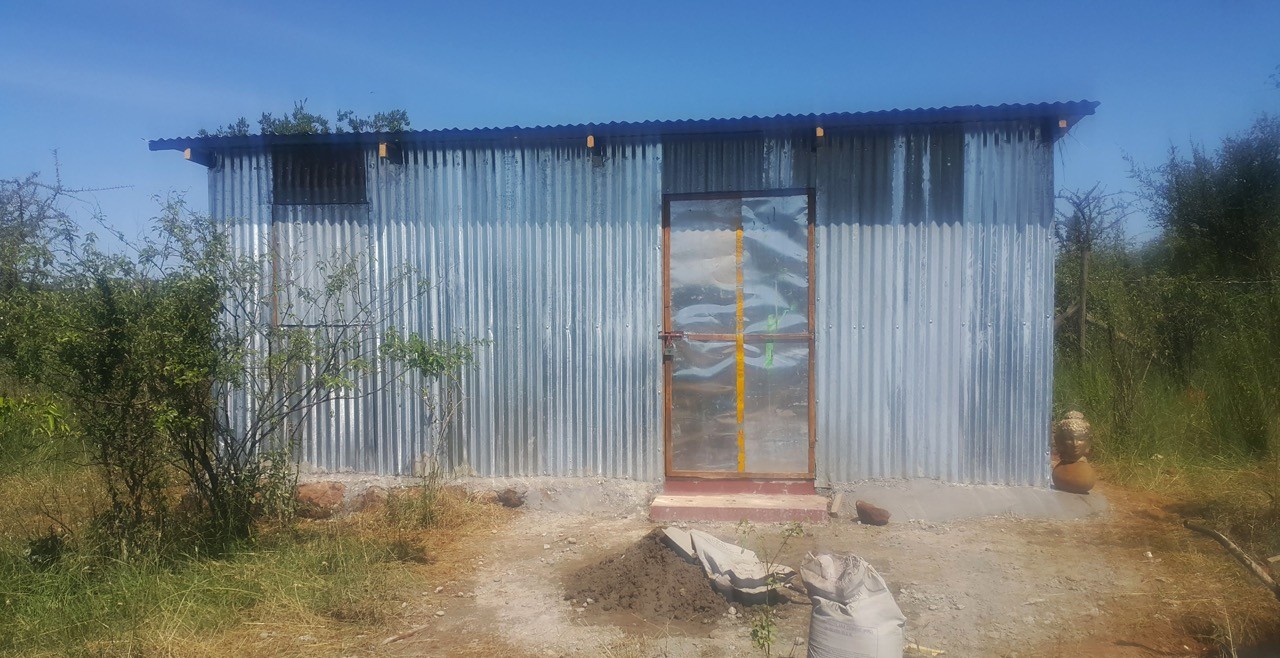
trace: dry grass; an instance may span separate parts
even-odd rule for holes
[[[74,472],[47,479],[32,475],[0,477],[0,597],[0,654],[28,655],[161,656],[259,656],[367,653],[408,616],[427,584],[468,571],[470,554],[463,539],[497,528],[512,512],[477,499],[458,489],[438,487],[433,491],[415,488],[395,493],[388,507],[326,522],[301,522],[285,528],[264,528],[255,541],[218,557],[121,564],[75,551],[50,568],[36,568],[21,555],[28,536],[48,528],[47,510],[64,518],[88,518],[96,493],[90,473]],[[430,518],[430,524],[416,526],[394,511],[409,508]],[[420,559],[406,559],[402,546],[408,544]]]
[[[86,468],[71,468],[61,465],[38,470],[29,469],[7,476],[0,476],[0,550],[24,543],[27,539],[45,532],[54,525],[64,532],[78,533],[93,515],[103,495],[102,486],[92,471]]]
[[[1099,464],[1102,477],[1107,481],[1120,483],[1132,489],[1150,492],[1160,497],[1163,510],[1180,518],[1201,519],[1233,539],[1248,551],[1261,558],[1280,552],[1280,463],[1273,460],[1256,461],[1240,464],[1218,464],[1199,461],[1179,461],[1163,458],[1159,459],[1111,461]]]
[[[604,658],[648,658],[668,655],[661,643],[661,638],[653,638],[645,636],[631,637],[602,648],[600,655]]]
[[[1185,469],[1161,474],[1162,480],[1147,491],[1106,486],[1102,492],[1111,500],[1114,514],[1104,531],[1104,541],[1143,552],[1150,551],[1166,574],[1155,583],[1159,595],[1150,600],[1132,603],[1143,608],[1143,613],[1134,617],[1177,633],[1187,633],[1211,647],[1246,646],[1275,641],[1280,635],[1280,602],[1213,541],[1180,526],[1186,516],[1211,519],[1211,524],[1226,527],[1232,515],[1245,514],[1264,519],[1266,507],[1257,504],[1267,497],[1257,495],[1255,473],[1212,468]]]
[[[474,551],[463,541],[472,536],[487,535],[511,518],[512,511],[483,501],[460,488],[432,485],[393,491],[384,508],[368,510],[324,525],[328,533],[379,551],[392,558],[374,573],[366,572],[331,590],[328,596],[303,606],[284,592],[267,605],[261,605],[244,622],[202,642],[202,651],[184,655],[224,656],[229,655],[258,656],[336,654],[370,648],[391,634],[400,618],[416,614],[414,603],[425,587],[469,572]],[[332,578],[351,573],[346,566],[332,564],[320,572]],[[494,655],[489,646],[477,646],[473,655]],[[430,524],[416,524],[413,519],[431,518]]]
[[[1215,544],[1202,537],[1184,538],[1183,545],[1173,547],[1161,558],[1167,565],[1168,571],[1179,576],[1161,585],[1156,613],[1208,645],[1218,647],[1240,647],[1274,641],[1277,636],[1277,621],[1280,617],[1280,608],[1274,596],[1246,575],[1242,569]]]

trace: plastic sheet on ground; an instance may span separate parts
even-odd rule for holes
[[[727,598],[748,605],[754,605],[770,602],[770,591],[784,584],[795,575],[794,569],[781,565],[767,565],[753,551],[722,541],[704,531],[664,528],[665,543],[687,560],[701,564],[716,591]]]

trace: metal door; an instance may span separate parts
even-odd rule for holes
[[[664,320],[661,336],[664,353],[666,474],[673,477],[812,478],[814,473],[813,336],[813,228],[814,198],[812,190],[779,190],[755,192],[669,195],[663,198]]]

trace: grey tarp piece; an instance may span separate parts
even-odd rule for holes
[[[727,598],[750,606],[770,602],[770,591],[783,585],[795,575],[794,569],[781,565],[768,565],[759,559],[753,551],[720,540],[705,532],[697,530],[684,530],[670,527],[664,529],[664,542],[688,561],[701,564],[716,591]]]
[[[673,527],[668,527],[663,529],[663,542],[670,548],[675,551],[685,560],[692,563],[697,563],[699,562],[694,549],[692,537],[689,531]]]
[[[864,560],[850,553],[820,554],[810,553],[801,565],[800,573],[813,604],[811,616],[808,646],[808,658],[902,658],[904,647],[903,628],[905,618],[881,576]]]

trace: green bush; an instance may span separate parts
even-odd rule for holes
[[[0,473],[20,471],[33,464],[65,456],[71,437],[71,430],[65,406],[52,396],[27,393],[18,393],[11,395],[0,394]]]
[[[1136,278],[1115,294],[1104,296],[1099,315],[1106,328],[1093,332],[1084,360],[1077,358],[1077,346],[1069,339],[1059,341],[1056,376],[1055,409],[1059,416],[1070,408],[1084,411],[1096,430],[1098,457],[1145,459],[1155,455],[1236,462],[1270,455],[1280,428],[1280,335],[1277,325],[1277,294],[1271,290],[1244,290],[1210,282],[1180,281],[1181,290],[1158,277]],[[1213,302],[1193,303],[1208,297]]]

